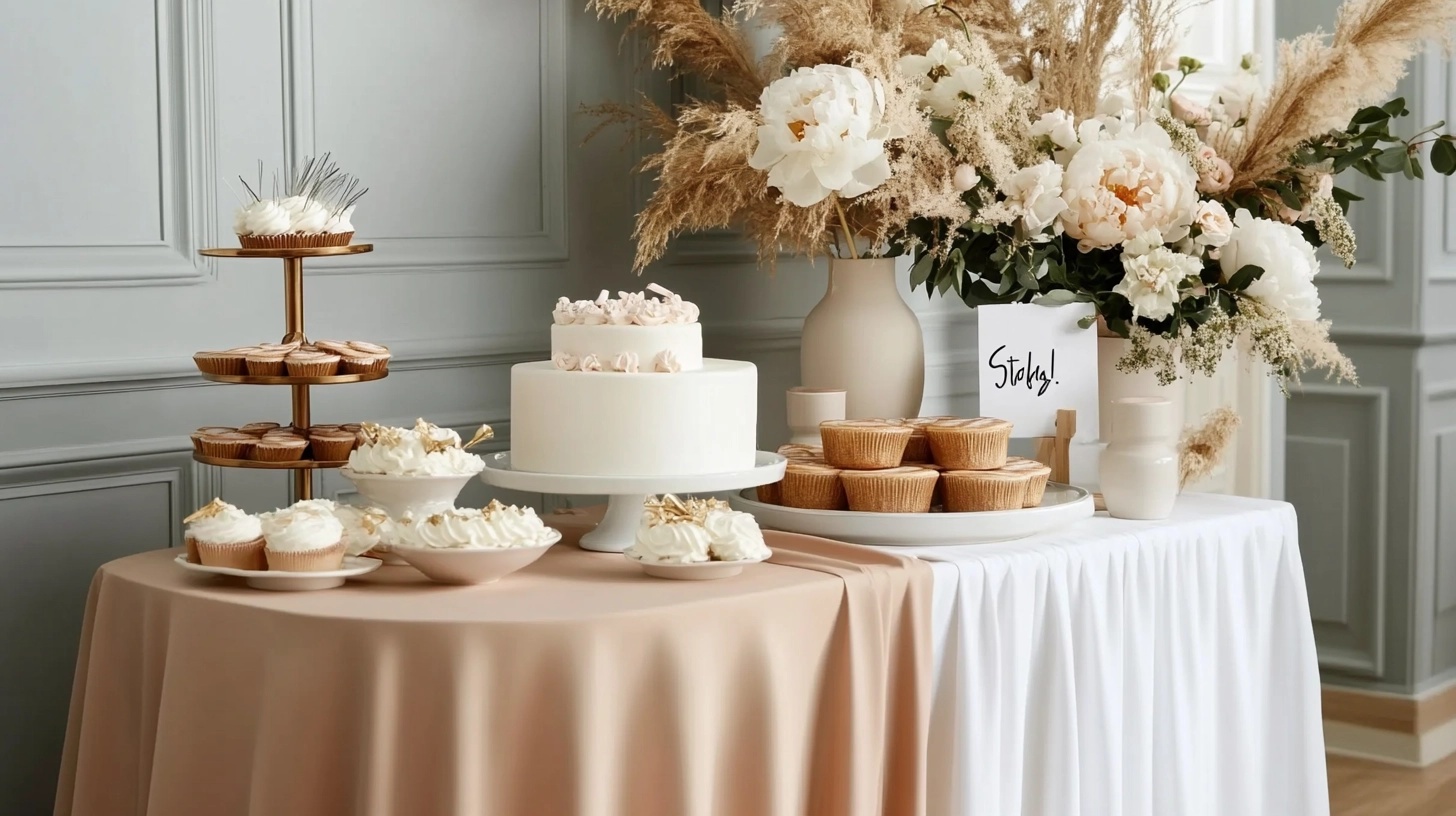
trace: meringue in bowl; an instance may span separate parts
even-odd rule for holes
[[[485,468],[481,457],[467,452],[466,448],[493,437],[490,426],[482,426],[470,442],[464,444],[455,432],[418,419],[414,427],[407,429],[364,423],[360,431],[360,444],[350,453],[348,466],[339,472],[354,483],[367,502],[384,510],[393,517],[420,516],[451,508],[460,491]]]
[[[533,563],[562,538],[560,532],[545,526],[531,508],[506,507],[494,499],[485,509],[452,509],[416,518],[402,518],[394,523],[393,552],[430,579],[439,583],[473,585],[494,582]]]
[[[753,515],[730,509],[726,503],[715,499],[681,499],[669,494],[660,500],[650,499],[645,503],[642,521],[633,544],[623,554],[651,576],[679,580],[700,580],[730,577],[741,573],[746,565],[767,560],[772,554]]]

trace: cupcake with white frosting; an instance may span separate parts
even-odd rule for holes
[[[344,527],[331,508],[309,502],[302,502],[291,507],[263,515],[262,525],[268,569],[295,572],[312,572],[336,570],[340,568],[345,554]]]
[[[688,564],[712,561],[762,561],[771,555],[753,515],[732,510],[725,502],[714,499],[683,499],[667,494],[661,501],[649,498],[633,545],[626,550],[626,556],[643,562],[661,564]]]
[[[348,245],[355,231],[351,218],[358,201],[368,189],[361,189],[358,179],[342,171],[326,154],[316,159],[307,157],[299,166],[286,170],[282,183],[282,195],[278,195],[279,178],[274,177],[274,197],[264,198],[260,165],[256,188],[245,179],[239,177],[248,198],[234,215],[234,229],[242,247],[271,249],[340,246]]]
[[[216,498],[183,520],[187,524],[185,540],[189,562],[212,566],[252,570],[267,569],[264,553],[264,539],[260,519],[220,499]]]

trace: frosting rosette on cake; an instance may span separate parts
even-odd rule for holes
[[[646,292],[631,293],[623,291],[613,300],[607,290],[602,290],[597,299],[573,301],[565,297],[558,298],[553,314],[553,322],[558,325],[622,325],[655,326],[667,324],[696,324],[700,315],[699,308],[664,287],[654,283],[648,285]],[[648,298],[647,291],[660,296]]]
[[[360,444],[349,455],[349,468],[356,473],[397,476],[446,476],[475,474],[484,469],[484,460],[466,451],[458,434],[449,429],[436,426],[421,418],[410,429],[363,423],[360,433]],[[488,426],[483,426],[469,444],[473,444],[493,436]]]
[[[726,503],[715,499],[683,499],[667,494],[660,500],[650,499],[645,503],[643,516],[633,545],[626,550],[627,556],[650,563],[688,564],[712,561],[761,561],[772,555],[755,520],[750,514],[732,510]]]
[[[493,499],[484,509],[454,508],[418,518],[404,518],[396,521],[394,531],[394,546],[402,548],[433,549],[495,549],[526,548],[546,545],[554,539],[553,531],[544,525],[532,508],[503,505]]]

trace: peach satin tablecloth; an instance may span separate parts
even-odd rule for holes
[[[430,584],[409,567],[386,567],[343,588],[309,593],[272,593],[185,571],[172,563],[176,550],[140,554],[102,566],[91,585],[55,813],[82,816],[420,816],[451,814],[682,816],[923,813],[931,667],[929,566],[911,559],[808,537],[770,533],[775,559],[726,581],[684,582],[648,578],[620,556],[586,552],[564,542],[526,570],[492,586],[459,588]]]

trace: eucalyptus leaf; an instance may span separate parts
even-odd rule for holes
[[[912,290],[928,281],[935,267],[935,256],[931,253],[926,253],[912,268],[910,278],[910,282]]]
[[[1456,172],[1456,144],[1444,138],[1431,143],[1430,158],[1432,169],[1443,175],[1449,176]]]
[[[1227,285],[1230,290],[1237,291],[1242,291],[1263,275],[1265,270],[1260,267],[1250,264],[1242,267],[1231,277]]]
[[[1408,163],[1408,154],[1404,146],[1384,148],[1376,155],[1375,162],[1376,168],[1382,172],[1388,173],[1403,172]]]
[[[1079,301],[1079,296],[1074,292],[1064,289],[1054,289],[1038,296],[1032,302],[1038,305],[1053,307],[1066,305]]]

